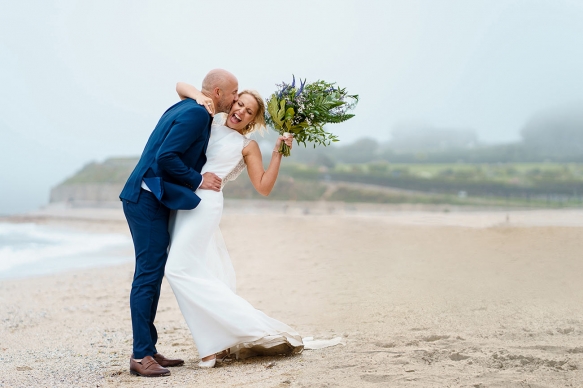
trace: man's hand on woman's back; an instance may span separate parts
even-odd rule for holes
[[[211,190],[219,192],[221,188],[222,180],[221,178],[220,178],[215,174],[211,172],[207,172],[202,175],[203,179],[202,183],[200,187],[202,189]]]

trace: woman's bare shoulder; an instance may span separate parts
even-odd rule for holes
[[[260,149],[258,144],[255,140],[251,139],[246,139],[245,142],[242,152],[243,155],[248,155],[254,153],[260,153]]]

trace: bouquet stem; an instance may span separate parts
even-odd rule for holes
[[[291,156],[290,155],[290,149],[285,142],[282,142],[279,148],[279,152],[285,157]]]

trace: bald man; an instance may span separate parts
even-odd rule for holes
[[[170,375],[167,367],[183,365],[183,360],[166,358],[156,351],[157,333],[154,323],[169,243],[168,225],[170,210],[194,209],[201,200],[194,192],[197,188],[220,191],[221,179],[211,172],[201,175],[201,170],[206,161],[205,152],[209,141],[212,118],[206,108],[187,98],[169,108],[162,116],[150,137],[138,163],[120,194],[124,212],[131,232],[135,250],[135,270],[130,297],[133,337],[133,353],[130,359],[130,373],[149,377]],[[228,112],[238,97],[238,81],[234,75],[222,69],[214,69],[203,79],[202,92],[213,100],[214,106],[218,112]]]

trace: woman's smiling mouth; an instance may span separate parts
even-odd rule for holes
[[[232,122],[236,124],[240,123],[243,120],[235,113],[234,112],[231,116],[231,122]]]

